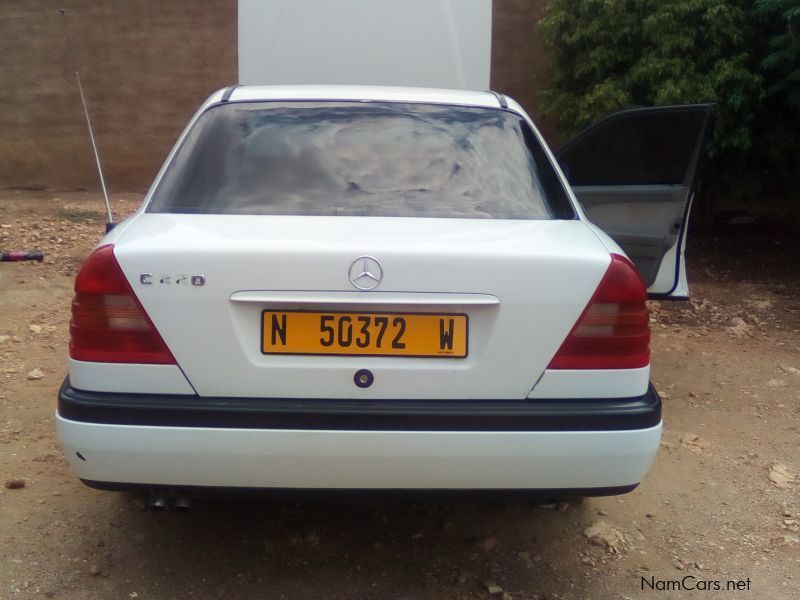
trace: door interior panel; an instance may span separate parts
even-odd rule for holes
[[[588,218],[617,242],[634,263],[644,279],[650,294],[659,297],[671,296],[676,289],[687,290],[682,257],[682,243],[692,194],[696,185],[698,169],[714,109],[713,105],[704,104],[633,109],[614,114],[592,125],[568,143],[556,155]],[[662,277],[662,263],[665,270],[674,270],[674,278]]]
[[[686,186],[675,185],[671,186],[580,186],[573,189],[588,218],[617,242],[636,265],[648,287],[654,283],[663,258],[676,243],[680,234],[685,205],[690,189]]]

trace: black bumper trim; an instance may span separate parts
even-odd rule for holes
[[[646,429],[655,426],[661,421],[661,400],[651,384],[644,396],[617,399],[435,400],[392,400],[229,398],[169,395],[90,392],[73,389],[67,377],[58,393],[58,413],[62,418],[80,422],[123,425],[222,428],[327,430],[444,431],[593,431]]]
[[[275,488],[204,486],[173,486],[157,484],[112,482],[81,479],[82,483],[91,488],[103,491],[148,493],[157,490],[167,493],[184,492],[196,497],[214,498],[255,496],[262,498],[303,500],[308,499],[321,499],[327,501],[372,501],[400,500],[427,501],[438,499],[483,499],[492,500],[538,498],[549,499],[595,497],[628,494],[638,487],[639,483],[623,486],[583,488],[534,488],[530,489],[486,488],[475,489],[427,488],[381,488],[367,489],[323,488]]]

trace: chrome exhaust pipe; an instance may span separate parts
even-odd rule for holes
[[[178,511],[185,512],[191,510],[192,504],[190,495],[183,490],[171,488],[157,488],[150,491],[149,500],[146,505],[150,510],[163,511],[173,509]]]
[[[151,491],[148,505],[148,509],[161,511],[166,510],[169,508],[167,496],[163,490],[156,489]]]
[[[190,511],[192,506],[191,499],[188,493],[181,491],[176,491],[174,498],[173,508],[177,511],[186,512]]]

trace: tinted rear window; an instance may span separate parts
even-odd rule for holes
[[[518,115],[502,110],[451,106],[369,102],[268,102],[260,103],[232,103],[215,106],[202,115],[180,147],[157,188],[148,210],[152,212],[229,214],[314,215],[539,219],[573,215],[570,203],[541,146]]]

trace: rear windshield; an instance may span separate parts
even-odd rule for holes
[[[524,219],[571,218],[573,212],[564,190],[538,141],[520,117],[508,111],[469,107],[381,102],[261,102],[221,104],[210,109],[198,119],[174,157],[148,206],[149,212],[176,213],[425,217]]]

